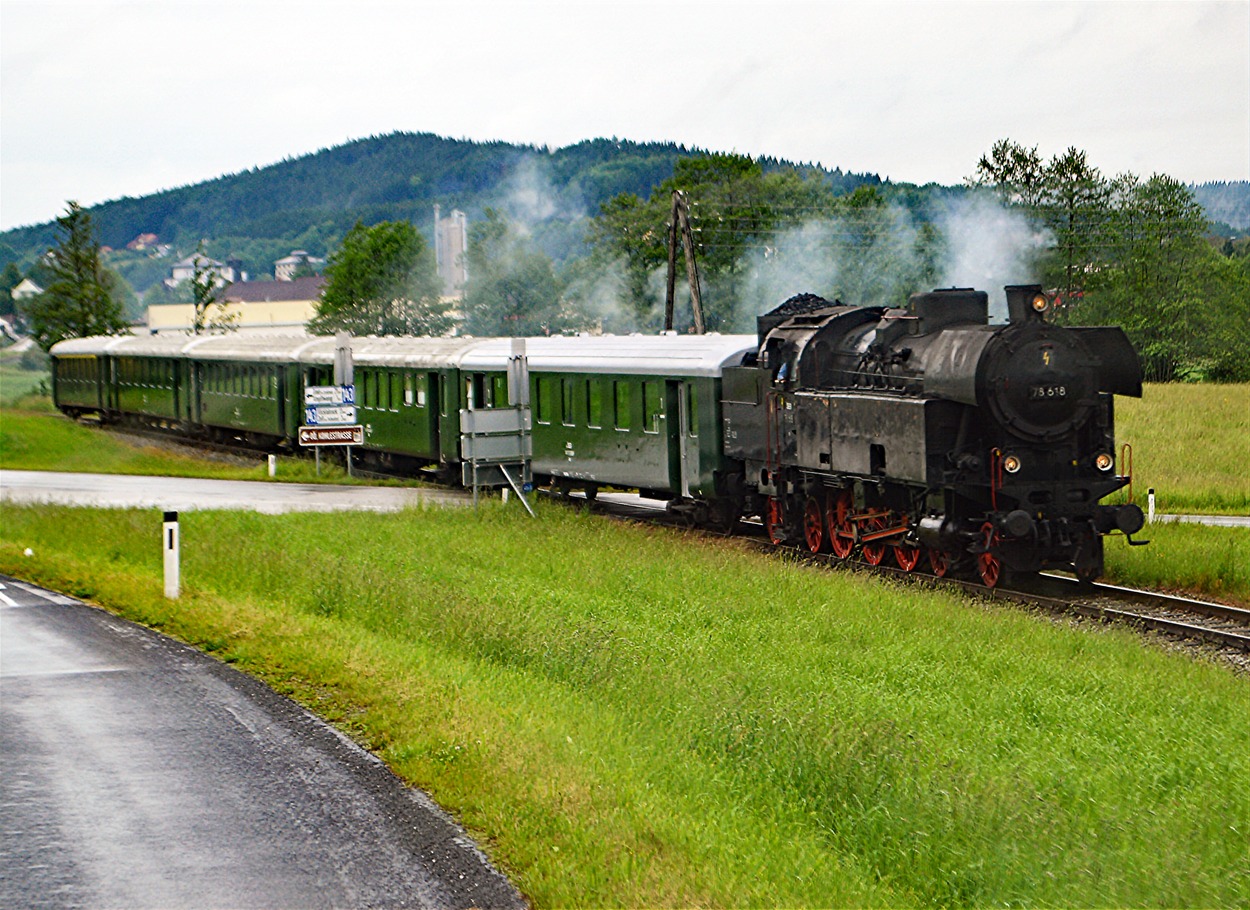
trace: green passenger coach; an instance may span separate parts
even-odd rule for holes
[[[602,486],[638,490],[706,520],[707,504],[728,490],[720,414],[721,380],[724,367],[738,365],[755,349],[754,336],[691,335],[546,337],[525,339],[535,479],[567,492],[578,488],[593,497]],[[97,413],[102,420],[146,425],[183,434],[266,447],[294,448],[304,417],[304,388],[334,383],[335,339],[325,337],[213,335],[73,339],[53,347],[56,405],[71,414]],[[355,459],[404,471],[433,466],[446,480],[461,476],[460,411],[509,407],[508,369],[515,339],[370,337],[351,339],[357,421],[364,429],[364,444],[353,448]]]
[[[526,339],[533,440],[533,471],[537,482],[548,479],[561,490],[582,489],[591,497],[603,486],[638,489],[648,497],[672,500],[677,508],[710,498],[717,492],[725,471],[719,408],[722,368],[740,363],[755,347],[754,336],[663,336],[564,336]],[[464,355],[459,365],[466,375],[503,378],[511,345],[510,339],[494,339],[480,343]]]

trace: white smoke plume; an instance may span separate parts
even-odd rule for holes
[[[501,184],[501,207],[509,216],[515,225],[525,233],[532,234],[541,223],[557,219],[564,221],[579,221],[587,216],[579,200],[573,203],[557,189],[553,180],[549,163],[537,154],[524,156],[515,169]]]
[[[741,300],[750,317],[768,311],[795,294],[812,293],[854,305],[902,305],[909,293],[922,288],[927,259],[921,230],[908,210],[894,205],[813,221],[778,234],[747,257],[747,280]]]
[[[983,195],[973,195],[955,201],[938,221],[948,251],[942,263],[940,285],[946,287],[972,287],[990,293],[990,322],[1006,322],[1007,314],[1004,286],[1035,281],[1037,256],[1050,244],[1048,235],[1032,227],[1021,213],[1007,209],[995,200]]]
[[[854,305],[905,305],[908,295],[941,287],[971,287],[989,293],[991,321],[1006,321],[1005,285],[1033,282],[1037,257],[1048,246],[1049,236],[1033,228],[1022,214],[1007,209],[991,198],[978,195],[957,199],[929,226],[920,225],[906,208],[894,205],[813,222],[779,233],[747,255],[740,327],[750,317],[769,310],[796,293],[813,293]]]

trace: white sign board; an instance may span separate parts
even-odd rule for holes
[[[305,407],[305,426],[334,426],[355,424],[357,420],[357,412],[355,407],[350,405],[311,405]]]
[[[310,386],[305,388],[304,399],[305,405],[355,405],[355,392],[354,385],[334,386]]]

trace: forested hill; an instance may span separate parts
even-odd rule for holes
[[[675,160],[702,152],[670,143],[639,143],[597,138],[556,150],[498,142],[481,143],[426,134],[397,133],[358,140],[279,163],[139,198],[122,198],[90,209],[100,243],[118,249],[148,232],[187,255],[203,237],[214,257],[238,256],[252,273],[264,273],[275,260],[297,247],[324,257],[356,221],[409,220],[431,235],[434,204],[464,210],[473,221],[488,206],[503,208],[519,219],[538,225],[549,222],[543,246],[557,247],[570,238],[559,237],[560,227],[598,213],[600,204],[625,191],[646,197],[654,186],[672,175]],[[22,260],[46,250],[54,241],[53,222],[0,233],[0,258]],[[876,176],[816,168],[838,193],[881,180]],[[784,161],[761,159],[766,170],[794,166]]]
[[[1218,225],[1225,225],[1241,232],[1250,230],[1250,181],[1235,181],[1233,182],[1211,182],[1190,186],[1195,198],[1203,208],[1207,218]]]

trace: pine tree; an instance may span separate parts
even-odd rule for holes
[[[31,323],[33,337],[45,352],[63,338],[124,334],[129,329],[122,316],[122,307],[113,294],[114,276],[103,266],[90,215],[72,200],[65,214],[57,219],[58,245],[48,252],[45,262],[53,277],[46,290],[25,304],[24,310]]]

